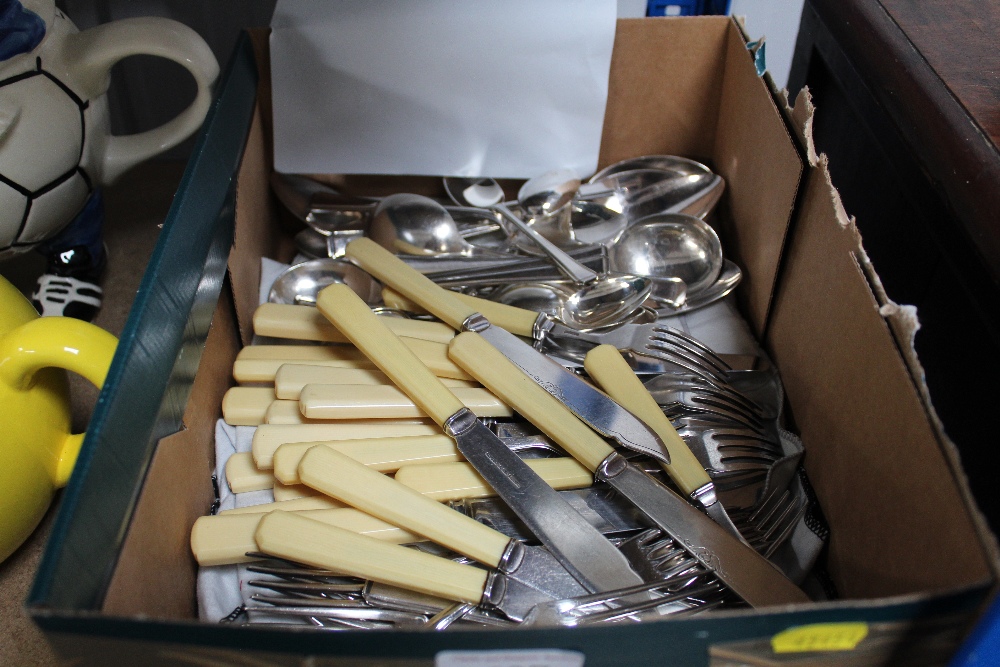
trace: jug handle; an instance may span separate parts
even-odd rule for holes
[[[36,372],[44,368],[55,367],[66,369],[82,376],[98,387],[103,385],[118,343],[114,335],[92,324],[68,317],[46,317],[32,320],[14,329],[0,340],[0,380],[21,391],[30,388]],[[53,483],[58,487],[66,485],[74,466],[85,434],[69,434],[59,454],[54,473]]]
[[[212,100],[211,87],[219,72],[219,65],[212,51],[198,33],[182,23],[159,17],[139,17],[112,21],[66,37],[65,48],[66,62],[77,65],[74,73],[87,99],[93,99],[105,93],[110,85],[110,72],[113,65],[125,57],[141,54],[162,57],[180,64],[192,75],[197,85],[197,93],[191,104],[173,119],[154,129],[132,135],[108,136],[103,159],[101,183],[107,185],[112,183],[129,168],[178,144],[197,130],[203,122]]]

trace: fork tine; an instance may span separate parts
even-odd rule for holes
[[[662,325],[657,325],[652,328],[652,331],[662,336],[669,336],[683,344],[689,349],[698,353],[711,363],[715,367],[725,372],[733,369],[710,348],[696,338],[676,328]]]

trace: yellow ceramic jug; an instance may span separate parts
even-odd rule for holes
[[[28,300],[4,278],[0,277],[0,561],[6,559],[33,531],[44,515],[56,490],[67,484],[82,443],[83,434],[70,434],[71,419],[68,382],[64,369],[78,373],[100,387],[105,380],[118,340],[105,330],[83,321],[62,317],[40,318]]]

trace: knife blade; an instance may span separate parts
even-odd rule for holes
[[[450,392],[370,310],[366,304],[347,286],[334,284],[319,293],[316,307],[341,331],[455,440],[460,452],[512,508],[536,536],[577,580],[592,592],[614,590],[642,583],[623,554],[531,469]]]
[[[808,601],[808,597],[775,566],[671,490],[629,463],[606,442],[567,410],[564,405],[519,373],[514,365],[476,333],[460,333],[449,345],[449,354],[454,360],[587,467],[630,501],[661,529],[681,544],[703,565],[714,572],[730,588],[752,606],[764,606]]]
[[[647,454],[666,464],[670,463],[669,451],[654,430],[616,403],[608,396],[508,331],[494,325],[473,307],[410,267],[391,253],[368,238],[360,238],[347,245],[346,256],[360,267],[458,330],[474,330],[488,340],[529,377],[564,404],[567,408],[601,434],[613,439],[624,447]]]

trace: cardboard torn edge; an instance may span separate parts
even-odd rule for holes
[[[779,106],[804,154],[810,169],[820,169],[827,182],[838,224],[852,235],[851,250],[868,283],[873,298],[891,333],[901,359],[905,365],[953,475],[959,485],[959,491],[970,507],[975,527],[989,553],[991,568],[1000,576],[1000,543],[990,528],[971,491],[957,446],[950,438],[934,406],[926,380],[926,374],[917,354],[915,344],[916,335],[921,326],[916,306],[896,303],[888,295],[874,265],[864,248],[863,241],[854,218],[847,213],[830,173],[828,157],[816,150],[813,133],[813,123],[816,111],[809,89],[805,87],[798,93],[793,103],[789,103],[789,93],[787,89],[776,90],[772,80],[767,77],[772,92],[780,102]]]

